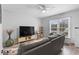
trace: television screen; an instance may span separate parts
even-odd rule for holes
[[[32,26],[20,26],[20,30],[19,28],[20,32],[20,37],[30,36],[35,34],[34,31],[34,27]]]

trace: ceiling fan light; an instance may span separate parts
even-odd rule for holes
[[[42,13],[45,13],[46,11],[47,10],[42,10]]]

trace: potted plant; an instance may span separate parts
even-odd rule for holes
[[[11,33],[12,35],[13,30],[8,30],[6,31],[9,37],[7,41],[6,39],[5,46],[8,47],[9,47],[13,45],[14,43],[14,41],[11,37]]]

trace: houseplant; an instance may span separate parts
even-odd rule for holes
[[[8,39],[7,41],[6,39],[5,46],[8,47],[9,47],[13,45],[14,43],[14,41],[11,37],[11,33],[12,35],[13,30],[9,30],[5,31],[7,32],[9,38]]]

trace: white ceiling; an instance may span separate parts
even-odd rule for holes
[[[23,12],[29,15],[31,15],[35,17],[44,17],[53,15],[66,12],[69,11],[77,9],[79,9],[79,4],[45,4],[46,6],[50,8],[49,10],[48,8],[46,13],[42,13],[40,7],[39,9],[37,4],[3,4],[2,7],[2,11],[12,13],[19,13],[17,12],[23,13]]]

